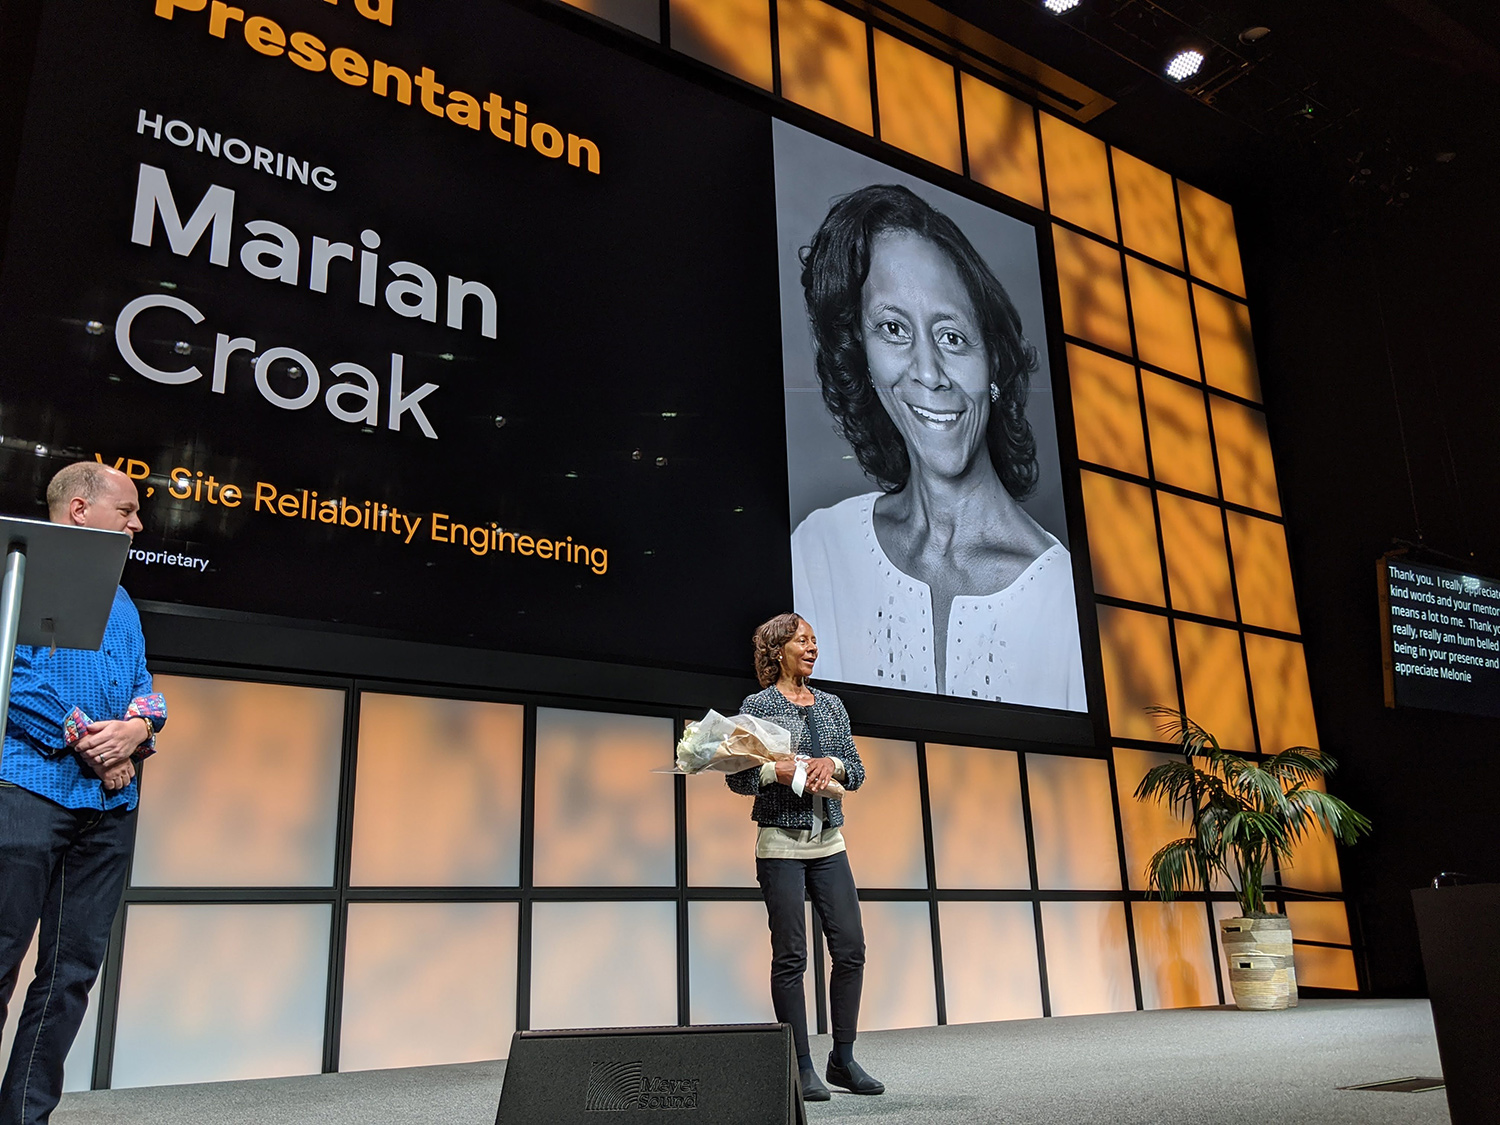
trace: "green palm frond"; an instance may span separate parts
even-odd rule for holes
[[[1204,875],[1212,873],[1205,872],[1199,862],[1200,856],[1197,840],[1191,836],[1167,843],[1148,860],[1147,873],[1149,885],[1158,891],[1163,901],[1168,902],[1182,894],[1205,889]]]

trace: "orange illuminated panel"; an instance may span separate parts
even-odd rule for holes
[[[1195,387],[1143,370],[1142,375],[1150,447],[1155,478],[1161,482],[1211,496],[1218,495],[1204,394]]]
[[[1170,903],[1148,901],[1131,903],[1131,909],[1144,1010],[1216,1005],[1220,1000],[1213,962],[1214,954],[1204,903],[1181,901]]]
[[[772,89],[770,6],[767,0],[670,0],[670,43],[672,48],[764,89]]]
[[[1190,833],[1188,823],[1160,804],[1138,800],[1134,796],[1135,790],[1151,768],[1175,760],[1173,755],[1117,747],[1113,751],[1129,886],[1134,890],[1148,889],[1147,867],[1151,857],[1163,846]]]
[[[1135,1010],[1136,1005],[1123,902],[1043,902],[1041,906],[1051,1014],[1059,1016]]]
[[[1288,632],[1298,632],[1299,624],[1284,530],[1280,524],[1231,511],[1228,518],[1242,618],[1246,624]]]
[[[1304,891],[1327,893],[1336,893],[1343,890],[1335,841],[1327,832],[1314,826],[1293,846],[1291,859],[1280,863],[1280,883],[1284,886]],[[1312,787],[1323,791],[1327,788],[1320,782],[1314,782]]]
[[[676,883],[673,778],[651,770],[672,764],[673,730],[669,719],[546,708],[537,708],[534,855],[534,883],[540,886],[672,886]]]
[[[660,0],[563,0],[563,2],[654,40],[660,40]]]
[[[1134,367],[1075,344],[1068,344],[1067,354],[1078,450],[1081,459],[1145,477],[1148,473],[1139,397]]]
[[[1195,284],[1193,292],[1205,377],[1212,386],[1251,401],[1260,401],[1261,394],[1247,305]]]
[[[1041,1017],[1042,1012],[1033,906],[1028,902],[943,901],[939,905],[947,1023],[958,1024]]]
[[[1179,269],[1183,268],[1181,241],[1172,178],[1166,173],[1118,149],[1112,149],[1112,160],[1123,240],[1127,247]]]
[[[159,753],[144,772],[150,775],[142,790],[132,882],[136,886],[329,886],[333,881],[339,774],[346,692],[339,690],[160,675],[154,684],[167,698],[171,721],[162,733]]]
[[[531,995],[531,1027],[539,1029],[674,1025],[677,1019],[676,903],[663,901],[605,902],[536,902],[533,907]]]
[[[1029,864],[1020,792],[1018,755],[1014,752],[928,743],[925,749],[937,886],[947,889],[1024,889],[1030,887]]]
[[[766,908],[760,900],[750,901],[694,901],[689,903],[689,946],[690,1022],[695,1025],[776,1022],[769,989],[771,950]],[[808,1027],[816,1027],[816,1004],[812,957],[808,956],[804,982]],[[805,933],[811,934],[811,904],[806,907]]]
[[[119,1088],[318,1074],[322,1068],[331,909],[328,903],[280,904],[135,904],[127,907],[110,1086]]]
[[[1138,355],[1143,362],[1194,379],[1201,377],[1186,280],[1127,255],[1127,271],[1130,288],[1130,298]]]
[[[1175,610],[1234,621],[1234,605],[1221,508],[1161,491],[1157,496],[1172,604]]]
[[[1177,708],[1178,701],[1169,625],[1166,617],[1108,606],[1099,606],[1097,611],[1111,731],[1118,736],[1154,740],[1160,738],[1155,719],[1144,711],[1145,707],[1155,705]]]
[[[1318,738],[1303,647],[1301,643],[1247,633],[1245,639],[1262,753],[1274,753],[1292,746],[1319,746]]]
[[[1358,982],[1354,958],[1351,950],[1293,944],[1293,953],[1299,987],[1336,989],[1350,991],[1358,991]]]
[[[937,1022],[930,906],[925,902],[865,901],[860,904],[867,951],[860,1007],[858,1031],[935,1026]],[[825,980],[830,968],[825,954]]]
[[[750,816],[753,800],[728,790],[723,774],[707,772],[686,778],[688,882],[690,886],[757,886],[754,854],[757,826]]]
[[[953,65],[878,30],[874,32],[877,100],[880,118],[880,140],[959,174],[962,170],[955,71]]]
[[[339,1067],[343,1071],[434,1065],[493,1059],[506,1055],[514,1031],[517,972],[518,908],[515,903],[448,903],[350,903],[346,936]]]
[[[961,74],[965,129],[971,178],[994,190],[1040,209],[1044,205],[1034,112],[1031,106],[968,73]]]
[[[1280,514],[1276,477],[1266,426],[1265,414],[1217,395],[1210,395],[1209,399],[1224,500],[1273,514]]]
[[[874,131],[865,22],[819,0],[777,0],[781,96],[869,135]]]
[[[1040,889],[1079,890],[1119,890],[1121,878],[1108,764],[1103,760],[1048,754],[1026,754],[1026,765],[1038,883]]]
[[[1106,145],[1102,141],[1043,111],[1040,115],[1042,148],[1045,162],[1049,209],[1054,216],[1113,240],[1118,238]]]
[[[1225,748],[1243,751],[1254,751],[1254,740],[1239,631],[1180,620],[1174,622],[1187,716],[1215,735]]]
[[[1132,354],[1119,252],[1114,248],[1060,226],[1053,227],[1063,324],[1066,332],[1126,355]]]
[[[1095,590],[1100,593],[1129,600],[1157,605],[1165,605],[1151,492],[1147,487],[1084,470],[1081,475]]]
[[[1347,906],[1341,902],[1286,901],[1282,909],[1292,926],[1295,940],[1349,945],[1351,940]]]
[[[524,713],[519,705],[362,692],[351,863],[351,884],[369,886],[475,886],[516,885],[519,881],[521,767]]]
[[[927,880],[915,743],[859,736],[854,739],[869,777],[880,780],[845,800],[843,835],[848,844],[849,858],[859,886],[869,888],[926,888]]]
[[[1197,277],[1240,296],[1246,295],[1232,209],[1229,204],[1179,180],[1179,195],[1190,272]]]

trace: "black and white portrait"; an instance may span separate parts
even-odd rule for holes
[[[778,121],[774,130],[795,608],[812,625],[819,641],[818,674],[831,680],[1074,711],[1086,710],[1076,603],[1061,490],[1034,227]]]

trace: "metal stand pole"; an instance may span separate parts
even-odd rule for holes
[[[8,722],[8,712],[15,651],[21,612],[21,603],[25,573],[26,557],[24,545],[12,543],[7,550],[3,583],[0,587],[0,754],[3,754],[3,731]]]

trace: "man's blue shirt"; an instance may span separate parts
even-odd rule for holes
[[[96,722],[122,719],[134,699],[152,694],[152,678],[145,664],[145,645],[137,609],[123,588],[117,588],[101,648],[97,651],[17,645],[9,711],[6,717],[0,778],[71,809],[133,809],[138,802],[138,780],[113,793],[105,793],[102,782],[77,754],[65,748],[64,722],[76,707]],[[165,720],[153,720],[158,728]]]

